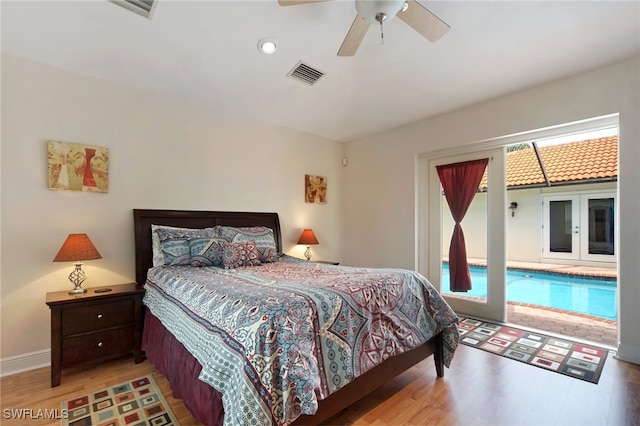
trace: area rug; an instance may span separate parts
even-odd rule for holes
[[[147,376],[95,391],[62,402],[62,412],[68,414],[68,418],[62,421],[63,425],[77,426],[86,425],[114,426],[133,425],[138,426],[147,425],[151,426],[174,425],[179,425],[164,396],[151,375]]]
[[[513,327],[467,318],[460,318],[459,329],[461,343],[519,361],[597,384],[609,352],[605,349],[571,341],[564,338],[557,338]]]

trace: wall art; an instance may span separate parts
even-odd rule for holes
[[[327,178],[321,176],[305,175],[305,203],[315,203],[326,204],[327,200]]]
[[[55,141],[48,141],[47,147],[48,155],[48,188],[54,190],[62,190],[92,192],[108,192],[109,162],[109,153],[108,148]]]

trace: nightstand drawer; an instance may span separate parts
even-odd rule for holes
[[[112,330],[92,333],[69,338],[62,341],[62,367],[73,366],[88,361],[93,361],[112,356],[132,352],[134,344],[133,339],[133,326],[129,326]]]
[[[103,329],[115,326],[129,324],[134,322],[133,312],[134,314],[133,305],[134,301],[130,299],[116,301],[77,307],[63,310],[62,313],[62,334],[63,336],[95,330]]]

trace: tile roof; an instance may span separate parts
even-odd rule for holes
[[[550,182],[554,186],[571,183],[586,182],[596,180],[616,180],[618,173],[618,136],[612,136],[569,143],[539,147],[540,155]],[[534,149],[529,148],[507,152],[507,187],[513,189],[518,187],[537,186],[546,186],[545,179],[536,157]],[[486,171],[479,188],[483,189],[487,188]]]

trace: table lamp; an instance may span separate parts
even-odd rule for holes
[[[304,254],[307,260],[310,261],[312,254],[310,249],[310,245],[315,245],[319,243],[312,229],[304,229],[298,241],[298,244],[303,244],[308,246]]]
[[[86,274],[82,269],[82,265],[81,261],[86,260],[100,259],[102,257],[86,234],[70,234],[65,241],[57,254],[53,260],[55,262],[67,262],[71,261],[75,262],[75,269],[69,276],[69,280],[75,286],[73,290],[69,291],[69,294],[82,294],[88,291],[80,286],[86,280]]]

